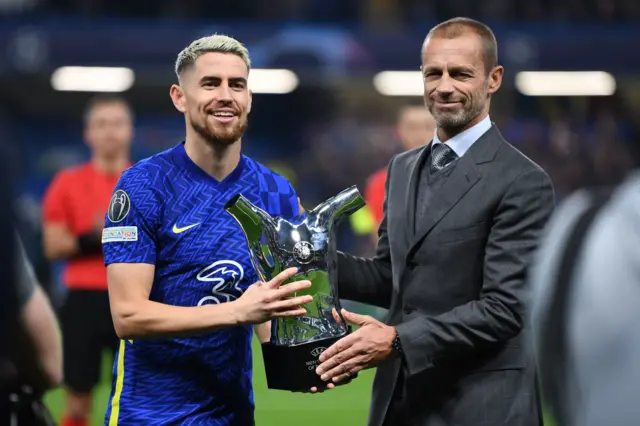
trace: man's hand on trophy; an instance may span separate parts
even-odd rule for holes
[[[298,201],[299,215],[301,215],[305,213],[305,210],[301,203],[299,196],[297,199]]]
[[[327,381],[329,385],[338,384],[362,370],[374,367],[380,362],[391,356],[392,352],[392,344],[396,334],[395,328],[387,325],[370,316],[356,314],[342,309],[341,313],[345,320],[352,324],[360,327],[355,331],[341,339],[322,353],[319,358],[321,362],[316,371],[323,381]],[[338,316],[336,311],[333,316]]]
[[[311,282],[307,280],[292,282],[281,287],[282,283],[294,276],[299,270],[294,267],[285,270],[268,282],[257,282],[248,287],[242,296],[232,303],[236,305],[240,324],[261,324],[273,318],[304,315],[308,312],[301,306],[312,301],[312,296],[308,295],[293,297],[288,297],[311,286]]]

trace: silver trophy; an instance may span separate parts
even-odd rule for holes
[[[292,223],[280,217],[274,218],[238,193],[225,205],[225,210],[234,217],[241,227],[246,237],[252,262],[261,280],[268,281],[287,268],[298,267],[298,273],[284,284],[307,279],[312,283],[311,287],[294,295],[311,295],[313,300],[303,306],[307,311],[306,316],[278,318],[271,322],[271,340],[261,346],[269,388],[296,391],[303,391],[322,384],[315,372],[320,353],[351,331],[340,315],[341,308],[337,288],[337,267],[335,228],[342,218],[353,213],[366,205],[357,188],[353,186],[332,197],[299,217]],[[340,316],[341,322],[335,321],[334,310]]]

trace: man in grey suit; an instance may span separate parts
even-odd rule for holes
[[[542,424],[535,369],[526,345],[529,329],[525,321],[528,304],[525,274],[533,251],[555,204],[553,187],[545,171],[504,140],[489,116],[491,96],[500,88],[504,69],[497,64],[497,43],[491,30],[483,24],[463,17],[441,23],[430,31],[422,47],[423,98],[438,126],[431,144],[395,156],[389,164],[383,220],[379,229],[379,244],[376,256],[368,260],[339,252],[337,260],[340,297],[390,309],[386,325],[370,317],[343,311],[344,319],[361,327],[322,353],[317,371],[330,388],[365,368],[377,366],[369,426],[525,426]]]

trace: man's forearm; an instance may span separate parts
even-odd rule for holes
[[[234,307],[234,302],[192,307],[173,306],[147,300],[138,303],[114,309],[113,315],[116,332],[121,339],[129,339],[185,337],[240,325],[241,321]]]
[[[47,298],[42,289],[38,286],[21,313],[17,327],[15,337],[17,342],[16,355],[16,361],[22,379],[40,391],[46,390],[57,386],[62,380],[62,343],[60,331],[55,315]]]
[[[470,302],[437,316],[419,315],[407,322],[399,324],[396,328],[402,344],[406,366],[411,375],[419,373],[433,366],[436,360],[445,358],[449,355],[454,354],[459,355],[481,346],[494,343],[505,342],[514,337],[521,331],[523,324],[523,317],[502,301],[492,297],[488,297],[480,300]]]
[[[45,237],[44,246],[46,258],[51,261],[66,260],[84,256],[89,256],[102,254],[102,248],[101,235],[94,230],[78,235],[74,235],[63,229],[45,230]]]
[[[392,290],[392,276],[390,263],[384,261],[376,258],[370,259],[357,257],[347,254],[338,252],[338,280],[339,294],[340,298],[346,299],[381,307],[386,309],[390,306]]]

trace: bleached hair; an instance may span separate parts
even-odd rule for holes
[[[234,54],[241,58],[246,64],[248,69],[252,68],[248,50],[244,45],[234,38],[225,35],[217,34],[204,37],[194,41],[179,53],[175,65],[175,72],[179,79],[184,70],[192,66],[200,56],[207,53],[214,52]]]

